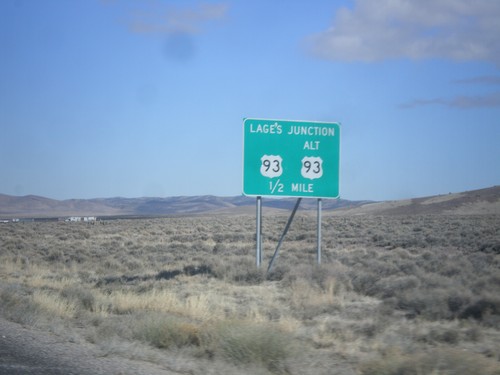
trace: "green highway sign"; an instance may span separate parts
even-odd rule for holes
[[[323,198],[339,198],[340,136],[340,123],[313,122],[282,120],[258,119],[244,119],[243,124],[244,129],[243,176],[243,194],[250,196],[289,196]]]

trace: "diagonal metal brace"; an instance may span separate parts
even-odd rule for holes
[[[285,236],[287,233],[292,222],[296,212],[298,208],[302,198],[298,198],[294,208],[292,212],[286,225],[282,235],[277,245],[276,249],[270,262],[267,271],[268,275],[269,274],[277,257],[279,249],[280,248]]]

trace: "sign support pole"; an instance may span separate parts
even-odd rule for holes
[[[256,264],[257,268],[260,268],[261,264],[262,256],[262,242],[261,238],[262,218],[262,197],[258,196],[256,200]]]
[[[279,249],[280,248],[285,236],[287,233],[292,222],[296,212],[298,208],[302,198],[298,198],[290,217],[286,225],[282,235],[277,245],[276,249],[272,258],[269,264],[267,272],[268,273],[270,272],[277,257]]]
[[[321,222],[322,216],[321,218],[322,204],[322,200],[320,197],[317,201],[317,264],[320,265],[321,263],[321,226],[322,226]]]

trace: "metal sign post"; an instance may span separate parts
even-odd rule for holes
[[[317,265],[321,264],[321,216],[322,204],[322,200],[319,198],[317,201]]]
[[[256,202],[256,264],[257,268],[260,268],[262,257],[262,242],[261,238],[262,220],[262,198],[258,195]]]
[[[285,236],[287,233],[292,222],[296,212],[298,208],[302,198],[298,198],[290,217],[285,227],[281,237],[277,245],[276,249],[270,262],[268,268],[267,273],[269,273],[270,272],[272,268],[276,258],[277,258],[278,252],[280,248]]]

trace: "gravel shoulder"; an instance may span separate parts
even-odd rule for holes
[[[118,357],[102,357],[102,353],[93,344],[72,343],[52,333],[39,331],[35,329],[27,329],[20,325],[6,320],[0,316],[0,375],[8,374],[67,375],[109,375],[150,374],[154,375],[179,374],[179,372],[159,367],[151,363],[134,361]]]

